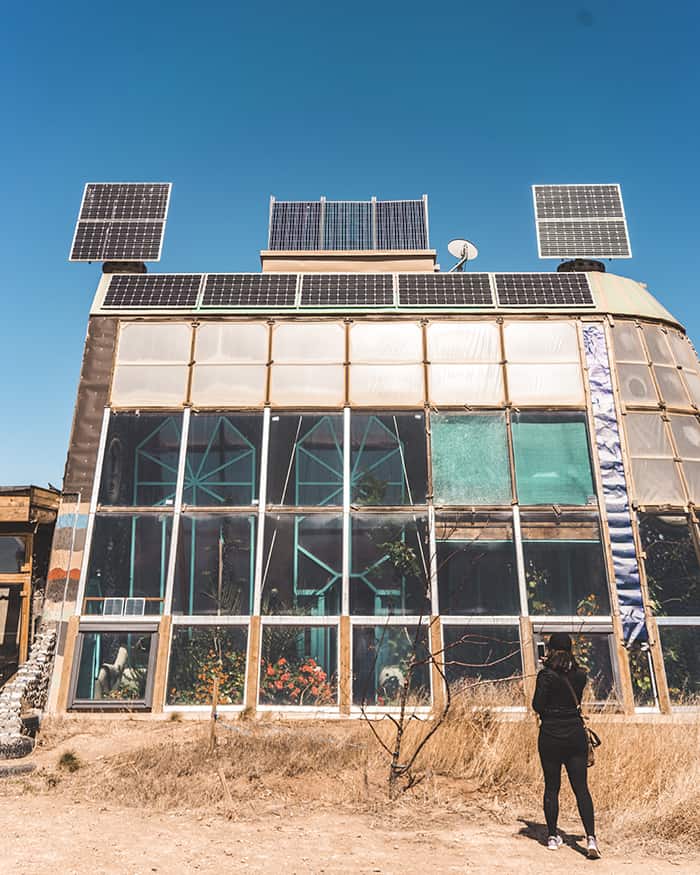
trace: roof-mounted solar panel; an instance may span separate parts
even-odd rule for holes
[[[227,307],[274,308],[295,306],[296,300],[297,274],[207,274],[202,300],[202,307],[222,308]]]
[[[421,200],[376,202],[376,226],[377,232],[376,248],[380,250],[423,250],[428,248],[427,202],[425,198]]]
[[[399,274],[399,304],[405,306],[485,307],[489,308],[495,306],[488,273],[454,273]]]
[[[393,278],[391,274],[307,274],[303,276],[301,295],[301,305],[314,307],[335,306],[363,306],[367,307],[380,306],[384,307],[393,306]]]
[[[150,308],[179,307],[194,308],[197,302],[203,274],[113,274],[111,278],[102,306],[104,308]]]
[[[69,261],[159,261],[171,190],[171,183],[87,183],[85,188],[70,254]]]
[[[531,307],[587,307],[595,304],[586,273],[563,272],[561,273],[505,273],[495,274],[496,290],[499,306],[524,308]]]
[[[539,256],[545,258],[631,258],[631,250],[620,186],[616,184],[584,185],[533,185],[533,192]]]

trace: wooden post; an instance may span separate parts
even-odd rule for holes
[[[340,714],[350,715],[352,702],[351,697],[351,676],[352,672],[351,659],[351,639],[352,631],[350,617],[346,615],[340,617],[339,634],[340,638],[339,645],[340,656],[339,663],[339,704]]]
[[[432,708],[434,714],[440,714],[445,706],[447,693],[443,677],[438,669],[437,662],[444,673],[444,650],[442,630],[439,616],[431,616],[429,630],[429,645],[431,654],[434,658],[431,662]]]
[[[170,639],[172,620],[171,616],[162,616],[160,622],[158,640],[158,650],[156,658],[154,680],[152,690],[152,698],[151,709],[153,713],[162,713],[164,705],[167,699],[167,679],[169,659]]]
[[[529,617],[521,616],[519,620],[522,658],[523,659],[524,691],[527,706],[530,703],[534,694],[536,677],[538,669],[535,657],[532,622]]]
[[[648,609],[646,616],[647,629],[649,637],[650,651],[660,712],[666,714],[672,713],[671,702],[668,687],[658,627],[656,619]]]
[[[77,640],[80,618],[74,614],[68,619],[63,654],[63,663],[60,683],[56,706],[56,711],[59,713],[65,712],[70,704],[69,697],[75,650]]]
[[[217,672],[214,678],[213,684],[210,722],[209,737],[209,751],[213,752],[216,746],[216,731],[217,709],[219,694],[219,682],[218,665],[217,667]]]
[[[255,711],[257,707],[259,680],[259,668],[261,649],[261,616],[256,615],[250,617],[248,648],[248,654],[246,674],[246,685],[245,706],[247,710]]]
[[[621,618],[618,610],[612,612],[612,621],[617,658],[618,667],[620,678],[621,690],[619,691],[621,695],[623,712],[628,715],[633,714],[635,709],[628,650],[624,646],[623,632]]]

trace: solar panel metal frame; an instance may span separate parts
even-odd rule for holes
[[[394,308],[396,304],[393,273],[308,273],[301,275],[299,306],[305,308],[313,309],[332,308],[337,307],[345,309],[352,308]],[[381,278],[382,282],[377,285],[389,286],[380,290],[386,294],[386,299],[382,301],[364,299],[352,301],[348,298],[346,301],[333,300],[309,302],[308,297],[313,290],[312,287],[322,282],[339,285],[343,282],[355,280],[361,285],[362,278],[372,277],[376,284],[376,278]]]
[[[632,251],[620,183],[593,184],[585,183],[577,184],[555,184],[551,185],[539,184],[532,185],[532,191],[538,251],[538,258],[543,259],[552,258],[556,259],[579,258],[632,258]],[[540,224],[564,224],[573,222],[597,224],[614,223],[623,223],[624,239],[626,246],[626,254],[581,250],[561,250],[554,254],[543,254],[542,238],[540,228]],[[586,188],[615,189],[621,210],[613,215],[602,213],[597,215],[577,216],[563,216],[559,217],[541,216],[537,200],[537,189],[579,189]]]
[[[299,307],[300,283],[301,274],[295,273],[265,273],[237,272],[235,273],[211,273],[205,274],[200,299],[199,309],[206,312],[218,310],[226,310],[234,307],[246,310],[273,310],[282,309],[287,310]],[[207,302],[208,287],[211,281],[228,277],[254,277],[269,282],[282,277],[287,278],[294,277],[294,289],[293,300],[289,303],[266,302],[262,303],[211,303]]]
[[[84,188],[83,193],[70,248],[69,262],[91,262],[112,260],[117,261],[129,261],[139,262],[149,261],[156,262],[161,260],[165,229],[168,216],[173,183],[158,182],[140,183],[128,182],[115,183],[111,182],[86,182]],[[98,225],[109,225],[117,222],[137,224],[158,222],[162,223],[160,231],[160,238],[157,257],[111,256],[107,258],[89,258],[83,257],[79,258],[73,257],[76,241],[81,223],[90,223]],[[163,215],[151,218],[140,217],[136,218],[120,218],[106,219],[82,218],[89,186],[107,186],[107,185],[140,186],[156,185],[167,187],[167,195]]]
[[[128,309],[161,309],[196,310],[201,296],[205,274],[199,273],[195,274],[112,274],[101,304],[101,308],[110,311]],[[183,303],[172,303],[159,300],[153,303],[143,301],[136,303],[124,303],[122,299],[119,303],[108,303],[113,287],[121,284],[126,280],[127,282],[157,285],[160,280],[163,286],[167,286],[167,280],[183,281],[188,280],[196,281],[196,289],[188,291],[194,299]],[[154,290],[154,294],[167,295],[167,288],[159,290]],[[114,288],[115,295],[118,289]],[[175,290],[180,292],[184,290]]]
[[[583,308],[590,309],[596,309],[596,304],[590,282],[585,272],[499,272],[492,274],[494,291],[498,308],[509,309],[527,309],[554,310],[579,309]],[[545,277],[553,279],[559,278],[563,282],[568,278],[576,278],[583,281],[590,300],[584,301],[553,302],[549,301],[539,302],[511,302],[502,300],[501,293],[499,289],[499,277],[521,277]]]
[[[398,305],[402,308],[421,309],[438,307],[438,308],[462,310],[468,308],[476,310],[489,309],[494,309],[496,305],[495,289],[489,273],[469,273],[456,271],[442,273],[406,272],[398,274]],[[479,278],[483,283],[484,277],[488,288],[489,301],[476,301],[469,303],[454,301],[440,302],[426,299],[420,302],[411,302],[402,299],[402,292],[407,292],[402,287],[402,283],[414,277],[423,279],[427,282],[432,281],[438,283],[443,280],[448,285],[456,282],[458,278]]]

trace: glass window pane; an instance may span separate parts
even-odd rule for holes
[[[314,615],[339,615],[341,611],[342,567],[342,516],[327,514],[282,514],[266,516],[262,592],[262,614]]]
[[[507,372],[509,400],[515,404],[583,404],[585,399],[580,366],[576,364],[507,364]]]
[[[198,364],[194,366],[191,391],[191,403],[202,407],[219,405],[234,406],[262,406],[266,400],[267,366],[240,364],[226,365],[214,364],[210,365]]]
[[[162,407],[183,405],[186,399],[188,370],[187,365],[131,365],[121,364],[116,367],[112,386],[111,397],[112,404],[124,407]]]
[[[296,706],[331,706],[337,703],[337,628],[333,626],[300,626],[272,625],[263,627],[259,701],[261,705]]]
[[[306,405],[338,407],[343,407],[345,396],[345,370],[343,365],[310,364],[304,365],[282,365],[274,362],[271,372],[270,404],[284,406]]]
[[[692,346],[686,337],[674,332],[669,332],[667,336],[671,347],[676,364],[680,365],[693,371],[697,371],[699,367],[698,359]]]
[[[181,414],[176,415],[141,413],[113,413],[110,417],[98,500],[100,504],[112,506],[168,506],[174,504],[181,436]]]
[[[427,492],[427,472],[426,439],[424,416],[423,412],[389,414],[353,413],[351,417],[351,503],[355,505],[382,505],[389,506],[419,504],[425,503]]]
[[[488,626],[476,625],[454,626],[450,624],[443,626],[445,676],[457,695],[468,691],[480,704],[484,699],[495,704],[522,705],[525,699],[521,680],[523,672],[518,626]]]
[[[667,367],[655,366],[654,369],[655,376],[659,386],[662,397],[667,406],[676,407],[689,407],[689,400],[682,382],[678,369],[674,367]]]
[[[634,704],[638,707],[652,707],[657,704],[652,677],[654,676],[651,661],[651,653],[647,650],[642,650],[637,647],[627,650],[627,655],[631,677]]]
[[[260,470],[260,451],[262,436],[262,414],[193,413],[190,419],[184,482],[183,503],[187,505],[212,506],[243,506],[256,504],[258,499],[258,486]]]
[[[271,416],[267,493],[267,503],[275,505],[320,506],[343,506],[343,415],[310,415],[276,414]]]
[[[687,483],[690,500],[696,505],[700,505],[700,461],[689,461],[685,460],[682,464],[683,469]]]
[[[355,363],[402,362],[423,362],[422,334],[420,325],[413,323],[354,323],[350,329],[350,360]]]
[[[626,404],[639,405],[648,405],[657,406],[658,402],[657,394],[648,364],[620,364],[618,368],[621,398]]]
[[[109,701],[126,704],[146,701],[148,682],[150,654],[153,635],[149,632],[131,631],[113,632],[81,632],[81,647],[75,701]]]
[[[191,325],[184,323],[165,323],[161,324],[145,323],[123,323],[120,330],[119,345],[117,359],[118,363],[180,363],[185,364],[190,361],[191,347]]]
[[[197,330],[195,361],[199,363],[252,363],[265,364],[268,360],[268,329],[266,325],[245,323],[234,324],[204,323]]]
[[[654,364],[673,364],[673,360],[667,340],[665,332],[657,326],[645,325],[643,331],[651,360]]]
[[[429,612],[429,555],[426,517],[406,514],[353,514],[351,518],[351,556],[350,611],[356,615],[421,615]]]
[[[599,633],[587,634],[572,631],[573,653],[580,667],[584,669],[588,676],[588,683],[584,692],[584,702],[601,704],[618,699],[613,668],[614,637],[610,634],[603,634]]]
[[[0,585],[0,689],[18,669],[20,652],[20,631],[23,613],[22,608],[22,585]]]
[[[422,706],[430,704],[430,655],[427,623],[420,626],[393,626],[353,627],[352,652],[353,692],[353,705],[360,706],[394,707],[400,705],[400,699],[407,675],[410,674],[408,701],[409,706]]]
[[[430,401],[431,405],[458,405],[462,406],[487,405],[502,405],[505,401],[502,365],[498,364],[431,364],[428,369]]]
[[[301,323],[277,324],[273,327],[272,346],[272,359],[274,363],[303,363],[307,362],[326,363],[343,363],[345,359],[345,333],[343,324],[317,322],[319,323]]]
[[[630,455],[637,457],[663,457],[672,458],[673,454],[663,421],[659,414],[629,413],[624,418]]]
[[[676,464],[672,459],[632,459],[632,473],[636,501],[643,505],[685,505],[686,501],[684,491],[682,487]]]
[[[505,357],[507,362],[527,363],[525,362],[542,363],[559,362],[580,363],[577,334],[574,324],[566,322],[531,322],[506,323],[504,327],[504,337]]]
[[[421,406],[424,401],[424,370],[422,365],[360,365],[350,366],[350,403],[359,406],[382,405],[387,406],[408,405]]]
[[[434,500],[437,505],[451,505],[510,504],[512,499],[510,476],[510,469],[505,414],[456,414],[431,414],[431,442]]]
[[[526,581],[530,613],[537,615],[555,614],[567,616],[584,616],[610,613],[609,595],[604,555],[597,521],[577,514],[543,515],[523,514],[522,531]]]
[[[253,600],[256,518],[251,515],[222,515],[185,514],[181,517],[176,558],[172,613],[192,615],[225,615],[238,616],[250,613]]]
[[[670,416],[672,430],[680,456],[684,459],[700,459],[700,424],[695,416]]]
[[[557,504],[570,505],[583,505],[596,503],[591,467],[585,415],[581,414],[528,414],[522,413],[513,415],[512,430],[517,487],[520,504],[527,505]]]
[[[635,324],[630,322],[615,322],[613,328],[613,332],[615,355],[617,361],[626,362],[647,362],[647,357],[642,345],[639,330]]]
[[[476,515],[438,514],[436,521],[436,551],[437,557],[440,615],[520,615],[520,609],[511,515],[481,514]]]
[[[653,611],[660,616],[700,616],[700,567],[697,553],[686,516],[661,516],[639,513],[640,535],[645,556],[644,563]]]
[[[87,614],[160,614],[163,605],[172,523],[172,516],[168,514],[123,515],[119,514],[98,515],[95,519],[88,569],[83,612]]]
[[[20,572],[26,560],[26,548],[25,539],[20,536],[10,536],[0,535],[0,574],[16,574]]]
[[[462,323],[456,322],[433,322],[427,326],[427,338],[428,360],[432,363],[471,362],[496,363],[501,361],[500,342],[498,327],[495,323],[477,322]]]
[[[243,703],[245,681],[247,640],[247,627],[231,626],[196,626],[174,625],[170,653],[166,702],[170,705],[211,705],[215,681],[218,677],[218,704],[223,706]]]
[[[673,704],[680,705],[697,705],[700,700],[700,626],[672,627],[663,626],[659,630],[670,697]]]
[[[691,401],[696,407],[700,407],[700,376],[697,374],[688,370],[683,370],[683,379],[686,385]]]

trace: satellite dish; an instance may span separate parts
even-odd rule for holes
[[[451,240],[448,244],[448,252],[460,261],[448,272],[456,270],[462,271],[464,265],[467,261],[474,260],[478,255],[478,248],[471,242],[465,239],[458,238]]]

